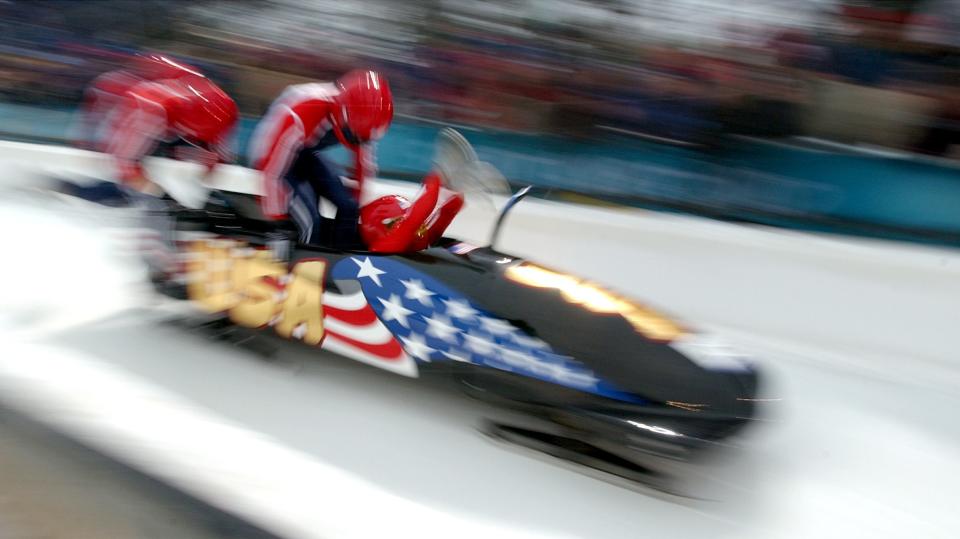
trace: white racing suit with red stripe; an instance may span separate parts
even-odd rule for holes
[[[263,214],[272,219],[290,218],[299,230],[301,243],[324,243],[343,248],[363,247],[357,228],[359,213],[359,196],[365,176],[375,172],[372,144],[358,144],[350,138],[349,132],[336,133],[331,120],[336,106],[334,99],[338,90],[333,84],[312,83],[289,86],[273,104],[255,130],[250,143],[250,161],[253,167],[261,172],[263,185],[260,201]],[[341,179],[342,169],[325,155],[324,151],[338,144],[344,145],[354,153],[357,183],[356,187],[347,187]],[[318,201],[322,196],[336,206],[337,212],[331,229],[324,230],[325,221],[320,214]]]

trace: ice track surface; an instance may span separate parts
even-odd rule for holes
[[[646,213],[591,210],[525,201],[503,233],[503,249],[588,276],[667,309],[696,325],[711,327],[756,356],[766,372],[771,412],[739,441],[743,448],[696,469],[703,499],[685,499],[611,485],[553,461],[492,443],[474,430],[486,408],[460,395],[295,345],[283,347],[274,362],[163,323],[170,306],[154,310],[139,265],[123,248],[130,238],[123,210],[101,210],[27,196],[0,202],[0,224],[6,253],[0,291],[4,330],[0,352],[0,400],[101,450],[280,535],[304,537],[385,532],[401,536],[429,536],[652,537],[954,537],[960,527],[955,486],[960,479],[960,395],[955,341],[960,293],[960,256],[955,252],[885,243],[826,238]],[[478,240],[486,237],[489,213],[476,208],[463,216],[453,233]]]

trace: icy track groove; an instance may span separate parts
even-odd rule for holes
[[[714,328],[757,357],[767,373],[771,412],[741,441],[743,449],[699,469],[705,500],[688,500],[619,488],[560,465],[488,442],[472,429],[484,409],[461,397],[338,358],[289,347],[275,364],[157,323],[158,314],[146,309],[139,267],[117,247],[123,236],[123,215],[6,195],[0,209],[6,254],[0,296],[5,331],[0,346],[0,398],[74,436],[272,530],[296,537],[328,536],[350,530],[359,513],[367,516],[353,536],[381,529],[400,536],[466,536],[675,537],[953,537],[960,526],[954,485],[960,480],[958,358],[954,350],[960,293],[960,256],[953,251],[780,232],[642,212],[612,212],[525,201],[507,225],[502,248],[557,267],[575,271],[669,310],[694,324]],[[462,217],[452,232],[479,241],[486,237],[489,213],[477,205]],[[151,421],[128,412],[149,409]]]

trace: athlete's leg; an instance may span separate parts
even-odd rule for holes
[[[311,150],[309,156],[304,159],[305,166],[309,168],[305,173],[317,195],[328,200],[336,206],[337,210],[333,225],[334,226],[332,239],[334,246],[344,248],[363,248],[363,243],[359,236],[358,226],[360,211],[358,202],[355,197],[343,183],[341,179],[342,172],[340,167],[325,157],[320,150]]]
[[[318,195],[314,190],[310,178],[312,154],[310,150],[305,149],[300,152],[291,165],[284,179],[290,189],[290,196],[288,204],[288,213],[300,232],[299,241],[303,243],[319,243],[322,227],[322,218],[319,212],[318,201]]]
[[[319,243],[322,229],[322,220],[317,207],[317,196],[309,183],[301,181],[287,181],[291,189],[288,212],[300,232],[299,241],[303,243]]]

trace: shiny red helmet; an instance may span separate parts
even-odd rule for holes
[[[389,195],[378,198],[362,207],[360,215],[360,233],[362,238],[367,245],[374,245],[380,239],[387,235],[389,231],[401,222],[405,216],[406,210],[411,203],[405,198],[398,195]]]
[[[180,112],[177,116],[177,126],[185,138],[195,143],[215,144],[230,134],[238,120],[238,109],[235,101],[218,86],[207,78],[199,76],[180,77],[170,83],[176,86],[180,97]]]
[[[337,97],[338,110],[333,115],[333,124],[337,135],[345,145],[352,146],[364,142],[382,138],[393,119],[393,100],[388,82],[382,74],[371,70],[356,70],[348,73],[335,82],[340,91]]]

